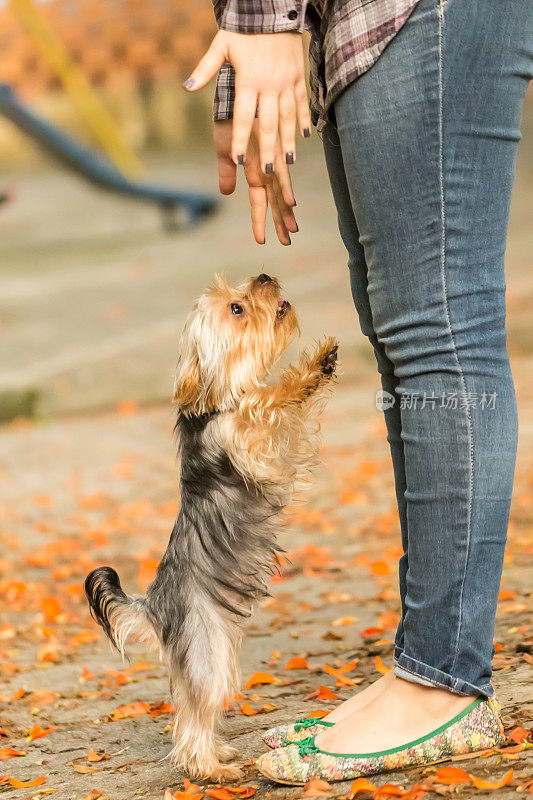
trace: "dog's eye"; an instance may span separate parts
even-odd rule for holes
[[[244,309],[242,305],[238,303],[235,302],[231,304],[231,310],[233,314],[234,315],[238,316],[243,314],[244,313]]]

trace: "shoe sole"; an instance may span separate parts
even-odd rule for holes
[[[305,781],[297,781],[283,780],[274,776],[256,765],[256,770],[273,782],[283,785],[305,786],[307,782]],[[445,758],[420,764],[414,764],[403,769],[393,770],[398,772],[406,770],[435,765],[452,761],[454,757]],[[371,777],[374,775],[387,774],[387,771],[372,773],[369,775],[358,777]],[[354,780],[357,778],[346,778],[335,782]],[[475,751],[470,755],[474,756],[478,752],[491,752],[490,750],[488,751]],[[465,753],[465,758],[467,757]]]

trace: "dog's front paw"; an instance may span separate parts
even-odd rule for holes
[[[324,341],[320,343],[315,357],[322,375],[328,378],[334,374],[337,364],[337,360],[339,343],[334,337],[327,337]]]

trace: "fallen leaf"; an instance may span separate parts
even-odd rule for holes
[[[309,669],[309,667],[306,657],[292,657],[283,668],[284,670],[303,669]]]
[[[245,689],[249,689],[255,686],[261,685],[272,684],[277,684],[282,683],[280,679],[268,673],[262,672],[256,672],[248,679],[245,685]]]
[[[472,779],[469,773],[459,768],[450,766],[446,766],[438,770],[436,774],[436,782],[443,784],[452,784],[469,783]]]
[[[347,800],[353,800],[359,793],[364,792],[373,792],[376,790],[376,786],[369,781],[368,779],[364,778],[357,778],[352,784],[349,792],[347,796]]]
[[[46,736],[57,729],[57,727],[53,726],[43,729],[38,723],[34,723],[31,729],[26,734],[28,741],[32,741]]]
[[[240,711],[243,715],[249,716],[256,715],[258,712],[252,708],[252,707],[248,701],[245,701],[242,705]]]
[[[318,689],[306,696],[304,700],[312,699],[323,700],[332,699],[336,699],[339,695],[335,693],[327,687],[323,686],[319,686]]]
[[[357,621],[357,617],[351,616],[344,617],[340,617],[333,620],[331,624],[336,627],[339,626],[346,626],[350,625],[354,622]]]
[[[151,709],[149,704],[141,701],[136,701],[119,707],[110,713],[106,718],[112,721],[114,721],[136,717],[150,714]]]
[[[380,656],[378,655],[375,659],[375,669],[379,672],[384,675],[388,673],[391,670],[385,666]]]
[[[91,762],[99,762],[103,760],[109,760],[110,756],[104,752],[97,754],[91,746],[88,756],[87,755],[87,760]]]
[[[0,760],[5,760],[19,756],[23,756],[27,755],[27,751],[16,750],[16,749],[9,747],[0,749]]]
[[[26,699],[31,707],[40,709],[46,706],[54,704],[60,697],[60,693],[49,690],[38,690],[27,695]]]
[[[1,777],[6,779],[10,783],[13,788],[28,788],[37,786],[42,785],[45,781],[47,777],[48,773],[33,780],[27,781],[21,781],[17,779],[7,776],[0,776]]]
[[[83,765],[78,765],[74,764],[73,769],[77,772],[81,774],[85,774],[97,772],[97,768],[95,767]]]
[[[374,800],[386,800],[387,798],[402,797],[406,796],[403,787],[392,784],[384,784],[376,789],[374,796]]]
[[[516,727],[509,733],[508,738],[518,744],[528,742],[533,740],[533,732],[528,732],[522,727]]]
[[[511,782],[513,778],[513,769],[510,769],[503,777],[500,781],[496,782],[490,782],[473,775],[472,777],[472,781],[475,787],[479,789],[496,790],[501,788]]]

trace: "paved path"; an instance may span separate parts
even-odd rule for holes
[[[19,178],[19,203],[1,211],[0,301],[3,348],[0,383],[5,388],[35,387],[40,395],[39,417],[32,423],[16,420],[0,430],[0,728],[5,730],[0,743],[28,754],[0,761],[0,773],[23,781],[48,775],[40,786],[16,789],[8,782],[0,783],[0,795],[5,798],[54,797],[58,800],[79,800],[95,789],[112,800],[162,799],[164,790],[182,788],[182,779],[165,759],[170,743],[166,671],[135,649],[130,666],[123,666],[90,620],[80,586],[86,574],[96,563],[116,564],[129,591],[144,590],[167,540],[176,507],[177,470],[172,439],[173,411],[168,401],[178,332],[193,298],[217,269],[234,279],[263,270],[280,276],[300,312],[305,342],[326,332],[340,336],[344,371],[326,412],[323,436],[323,462],[305,505],[299,506],[279,536],[292,558],[252,622],[242,655],[243,683],[256,671],[270,672],[282,682],[245,690],[227,717],[227,730],[247,762],[262,752],[261,731],[283,720],[334,706],[338,699],[319,701],[310,695],[321,685],[346,698],[353,689],[339,687],[323,667],[357,662],[348,675],[361,688],[377,677],[378,656],[390,667],[392,637],[398,611],[395,573],[399,547],[390,470],[381,417],[374,407],[375,378],[372,357],[357,329],[347,292],[345,266],[317,149],[301,157],[297,183],[303,197],[313,195],[312,205],[300,201],[302,234],[290,250],[251,248],[242,220],[246,205],[243,194],[206,226],[171,240],[161,235],[153,212],[103,198],[51,173]],[[520,459],[496,636],[495,681],[504,704],[508,729],[533,726],[532,525],[533,366],[530,312],[533,283],[530,270],[530,163],[524,156],[514,206],[509,260],[511,345],[521,408]],[[510,799],[533,771],[531,749],[506,758],[472,759],[459,765],[494,782],[513,767],[513,783],[495,794]],[[154,164],[154,169],[204,187],[212,185],[212,165],[196,161],[193,166]],[[244,783],[256,785],[258,798],[302,797],[302,790],[273,787],[247,765]],[[377,778],[408,787],[423,779],[429,780],[428,798],[449,790],[433,783],[434,769]],[[293,656],[305,656],[310,668],[287,671],[283,668]],[[30,742],[25,734],[34,724],[55,730]],[[146,703],[128,709],[152,713],[118,720],[132,703]],[[457,791],[466,798],[484,794],[468,785]],[[333,786],[333,796],[346,795],[348,784]],[[110,757],[90,762],[89,748]]]

